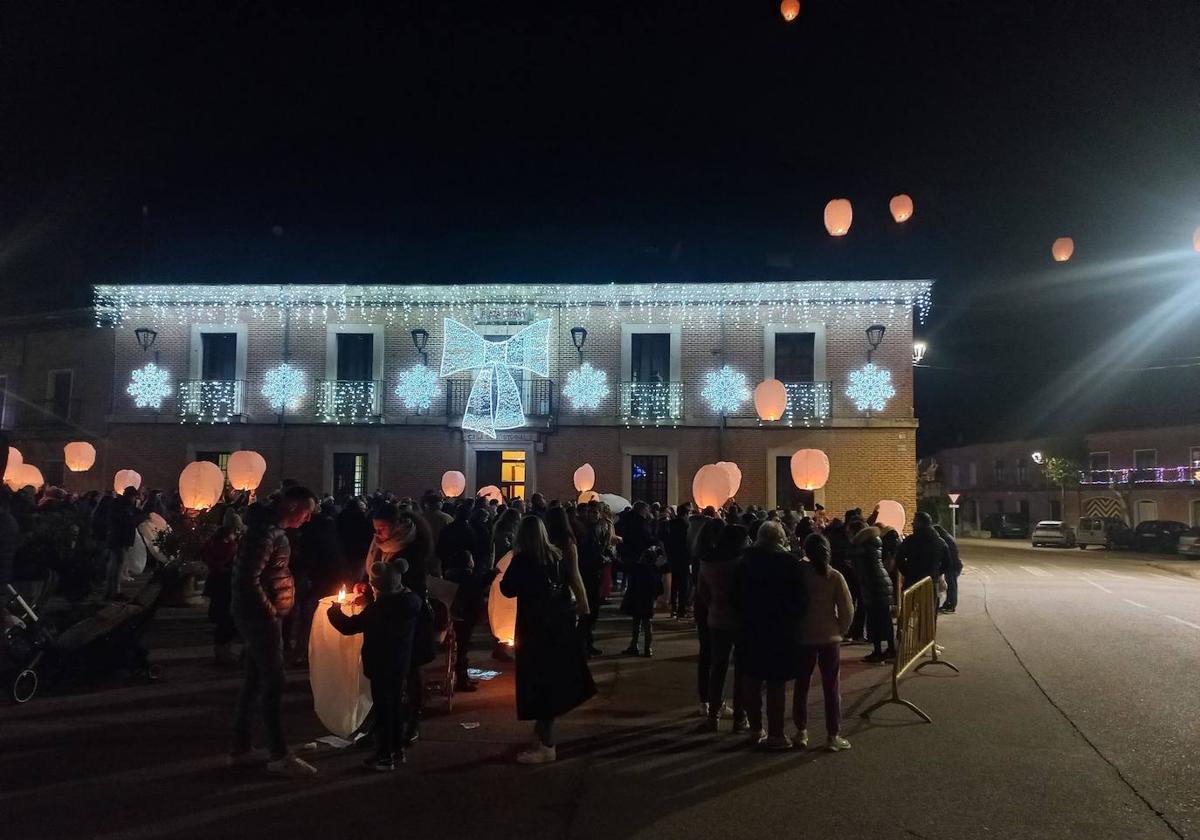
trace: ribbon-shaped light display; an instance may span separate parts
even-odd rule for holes
[[[440,373],[444,377],[467,370],[478,370],[468,398],[461,428],[477,431],[494,439],[496,431],[523,427],[526,423],[519,387],[512,373],[514,369],[530,372],[545,377],[549,374],[549,344],[550,319],[544,319],[528,326],[503,341],[490,341],[479,335],[470,327],[450,318],[445,318],[443,350]]]

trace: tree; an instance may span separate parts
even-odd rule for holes
[[[1046,459],[1042,466],[1043,472],[1047,479],[1060,488],[1060,494],[1062,514],[1065,517],[1065,491],[1068,486],[1078,486],[1080,469],[1080,465],[1075,461],[1069,458],[1061,456],[1053,456]]]

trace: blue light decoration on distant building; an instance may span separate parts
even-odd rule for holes
[[[646,478],[647,474],[643,466],[638,463],[634,463],[632,467],[632,476],[633,480],[641,480]]]
[[[563,395],[570,401],[573,408],[578,411],[594,411],[610,393],[606,372],[592,367],[589,363],[585,362],[578,368],[567,373],[567,383],[563,390]]]
[[[869,361],[864,367],[849,374],[849,381],[845,394],[853,401],[858,411],[883,411],[889,400],[895,396],[896,391],[893,385],[890,371],[879,367]]]
[[[159,409],[163,401],[170,396],[172,392],[169,374],[165,369],[159,367],[153,362],[149,362],[143,367],[132,371],[131,381],[126,390],[128,394],[134,398],[136,407]]]
[[[701,393],[713,411],[720,414],[730,414],[737,411],[751,396],[748,380],[745,374],[726,365],[717,370],[708,372],[705,376],[705,384]]]
[[[429,367],[423,364],[418,364],[400,373],[394,392],[401,402],[404,408],[408,410],[428,410],[440,391],[437,374]]]

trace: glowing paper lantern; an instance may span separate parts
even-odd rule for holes
[[[492,584],[489,598],[488,609],[489,624],[493,635],[501,642],[507,644],[512,644],[515,638],[515,628],[517,608],[517,599],[505,597],[500,590],[500,584],[513,555],[511,550],[504,554],[497,565],[499,571]]]
[[[1193,246],[1195,251],[1200,252],[1200,227],[1197,227],[1193,235]]]
[[[780,7],[780,11],[782,16],[786,22],[793,22],[799,15],[801,8],[800,0],[782,0]]]
[[[823,451],[815,449],[802,449],[793,454],[790,464],[792,478],[797,488],[809,491],[817,490],[825,486],[829,478],[830,466],[828,458]]]
[[[126,469],[117,471],[114,477],[113,486],[114,491],[118,494],[122,494],[127,487],[131,487],[135,490],[139,490],[142,483],[142,477],[136,471]]]
[[[891,199],[889,203],[889,209],[894,219],[898,223],[904,223],[912,217],[914,209],[912,198],[905,194],[898,194]]]
[[[449,498],[455,498],[461,495],[464,491],[466,487],[466,480],[465,475],[461,472],[452,470],[444,473],[441,479],[441,488],[444,495]]]
[[[833,236],[843,236],[847,234],[851,226],[853,214],[851,202],[846,199],[834,199],[827,203],[824,212],[824,223],[829,234]]]
[[[500,489],[494,485],[489,485],[482,488],[477,492],[477,496],[489,500],[487,501],[496,500],[500,505],[504,503],[503,495]]]
[[[731,497],[730,475],[725,469],[714,464],[708,464],[698,470],[693,480],[693,498],[700,509],[708,507],[719,508]]]
[[[221,497],[225,483],[225,476],[217,465],[208,461],[194,461],[185,467],[179,476],[179,492],[184,507],[190,510],[205,510],[214,506]]]
[[[581,505],[586,504],[592,501],[600,501],[601,495],[593,490],[589,490],[580,493],[576,502]]]
[[[21,452],[14,447],[8,447],[8,459],[2,479],[6,481],[16,468],[23,464],[23,457]]]
[[[246,491],[254,491],[260,485],[267,466],[265,459],[258,452],[246,450],[232,452],[227,463],[227,473],[230,484],[234,489]]]
[[[764,421],[772,421],[779,420],[785,412],[787,403],[787,395],[786,388],[782,382],[776,379],[768,379],[759,384],[754,391],[754,404],[759,418]]]
[[[84,472],[88,470],[94,465],[96,457],[96,449],[88,442],[69,442],[64,447],[64,463],[71,472]]]
[[[28,486],[38,492],[44,484],[44,480],[40,470],[31,464],[22,463],[6,473],[5,482],[12,491],[16,492]]]
[[[1068,237],[1062,237],[1055,240],[1052,246],[1052,256],[1056,262],[1066,262],[1071,259],[1074,251],[1074,243],[1072,238]]]
[[[906,523],[906,514],[904,508],[900,503],[893,500],[883,500],[878,503],[878,512],[876,518],[877,524],[884,525],[892,528],[898,532],[902,532]]]
[[[725,471],[729,479],[729,498],[735,497],[740,487],[742,479],[742,474],[739,467],[734,462],[716,462],[716,465]]]
[[[574,472],[573,480],[575,489],[581,493],[593,489],[595,482],[595,474],[594,469],[589,463],[585,463]]]
[[[627,509],[632,507],[632,504],[626,499],[615,494],[606,493],[600,495],[599,501],[608,506],[613,513],[619,513]]]

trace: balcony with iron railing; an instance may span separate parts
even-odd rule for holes
[[[1197,484],[1200,476],[1200,468],[1184,466],[1125,468],[1081,471],[1079,476],[1080,484],[1084,486],[1108,486],[1170,484]]]
[[[527,418],[549,418],[554,415],[556,408],[556,391],[555,384],[551,379],[515,377],[515,381],[521,398],[522,410]],[[449,379],[445,381],[446,387],[446,415],[452,420],[460,419],[466,411],[471,391],[474,385],[474,379]]]
[[[317,394],[317,416],[325,422],[336,423],[375,423],[380,421],[382,413],[383,382],[375,380],[323,380],[318,383]]]
[[[781,421],[787,423],[805,422],[830,419],[832,412],[832,383],[811,381],[809,382],[784,382],[787,400],[785,411]]]
[[[245,416],[245,380],[186,380],[180,383],[179,392],[179,416],[183,422],[208,423],[228,423]]]
[[[620,412],[623,423],[639,425],[673,425],[683,418],[683,399],[684,395],[683,382],[621,382],[620,387]]]

